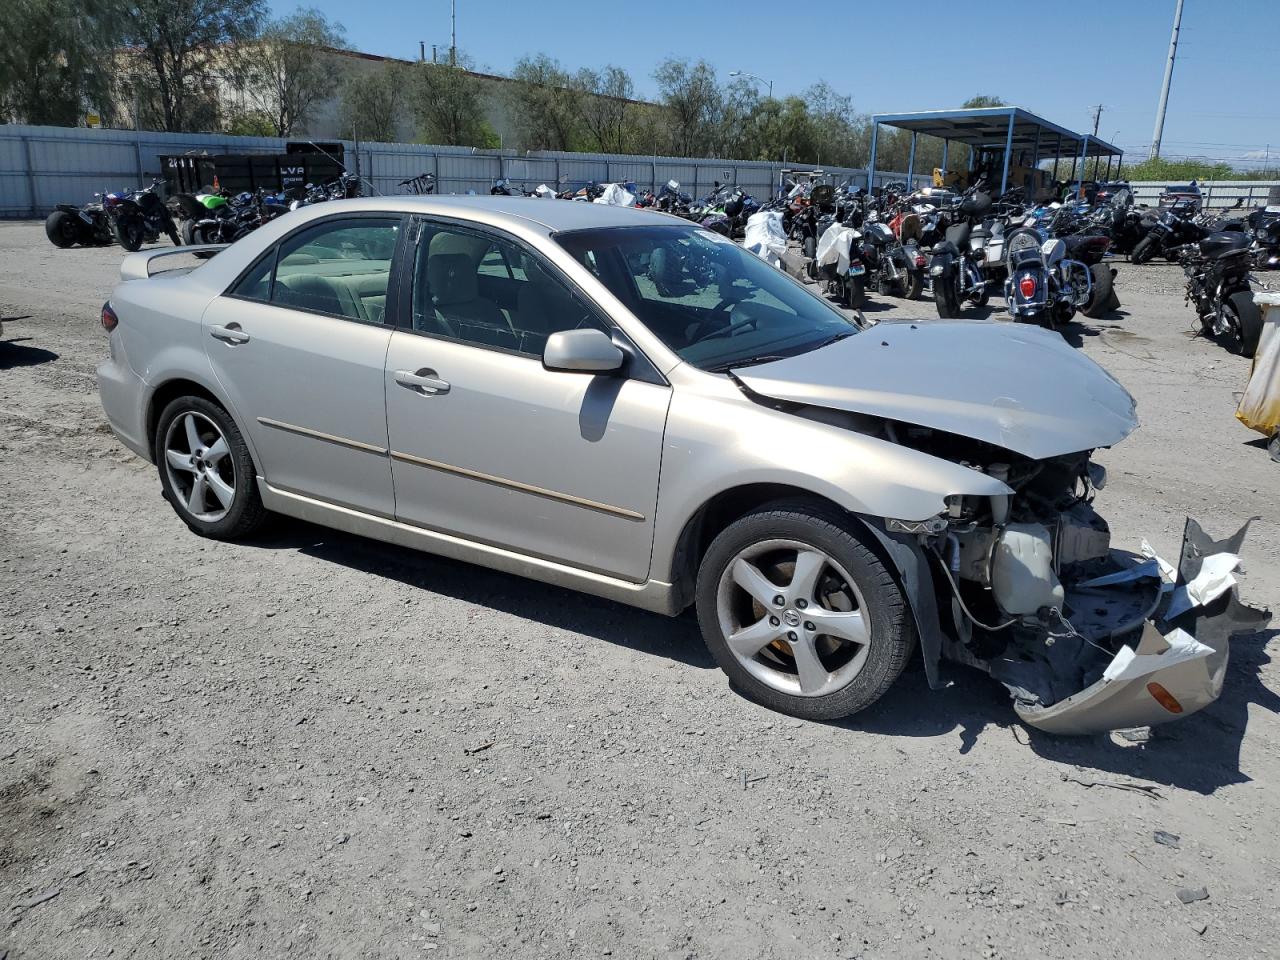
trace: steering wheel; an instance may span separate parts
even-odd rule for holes
[[[737,332],[757,325],[759,319],[754,316],[748,316],[741,319],[731,320],[727,325],[721,326],[692,337],[686,346],[691,346],[709,339],[731,336]],[[736,301],[723,300],[713,310],[714,314],[726,313],[731,306],[742,301]],[[711,321],[703,321],[703,325]]]

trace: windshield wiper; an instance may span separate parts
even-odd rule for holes
[[[854,335],[857,331],[851,330],[838,333],[827,339],[810,348],[816,350]]]
[[[781,355],[761,355],[747,357],[724,362],[715,366],[704,368],[707,372],[716,373],[723,373],[738,367],[746,367],[788,358]]]

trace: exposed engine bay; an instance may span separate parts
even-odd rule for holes
[[[1105,470],[1091,461],[1091,451],[1034,461],[977,441],[899,423],[891,429],[897,442],[959,462],[1000,479],[1015,492],[1005,497],[950,497],[947,512],[922,525],[890,521],[889,530],[917,537],[931,562],[944,641],[942,656],[986,670],[1010,690],[1020,715],[1029,723],[1059,732],[1105,730],[1138,717],[1146,724],[1175,719],[1211,703],[1220,693],[1230,635],[1262,629],[1270,615],[1241,605],[1235,595],[1233,575],[1247,526],[1220,544],[1209,539],[1194,521],[1188,520],[1179,567],[1163,562],[1144,544],[1145,556],[1113,550],[1108,524],[1094,509],[1094,496],[1105,486]],[[1117,693],[1109,688],[1125,679],[1144,679],[1138,713],[1080,708],[1091,691]],[[1166,686],[1153,674],[1197,660],[1200,664]],[[1199,578],[1210,581],[1208,591],[1187,588]]]

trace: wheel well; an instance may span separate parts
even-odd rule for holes
[[[807,500],[843,511],[842,507],[829,499],[799,487],[785,484],[760,483],[740,486],[719,493],[702,505],[686,523],[680,534],[672,562],[671,575],[678,599],[677,605],[682,608],[693,602],[698,568],[705,553],[716,536],[736,520],[765,504],[780,500]]]
[[[148,449],[153,450],[155,446],[155,437],[160,415],[170,402],[182,396],[199,396],[226,408],[221,400],[203,386],[193,381],[182,379],[176,379],[165,382],[153,392],[148,408],[146,421]]]

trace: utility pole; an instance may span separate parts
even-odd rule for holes
[[[451,36],[450,59],[450,66],[457,67],[456,23],[456,0],[451,0]],[[1179,10],[1180,10],[1182,0],[1179,0]]]
[[[1160,148],[1170,86],[1176,55],[1184,0],[1177,0],[1168,57],[1157,112],[1150,154],[1150,158],[1158,158],[1160,154]]]
[[[1094,111],[1094,115],[1093,136],[1097,137],[1100,123],[1100,117],[1104,108],[1104,105],[1100,104],[1095,106]]]

